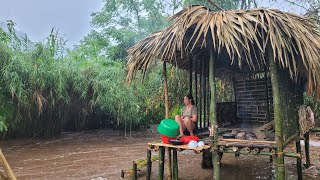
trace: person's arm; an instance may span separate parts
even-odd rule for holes
[[[197,114],[193,114],[191,118],[190,118],[193,122],[197,122]]]
[[[193,122],[197,122],[197,110],[194,106],[193,112],[192,110],[192,115],[191,119]]]
[[[183,112],[184,112],[184,108],[182,108],[181,111],[181,119],[184,119]]]

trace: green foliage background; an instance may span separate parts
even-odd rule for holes
[[[31,42],[27,36],[18,36],[15,31],[14,22],[7,20],[7,29],[0,29],[0,131],[5,137],[24,136],[32,137],[41,136],[56,136],[62,131],[76,131],[100,128],[137,129],[152,123],[157,123],[164,118],[164,100],[162,68],[161,64],[153,64],[151,69],[144,75],[138,74],[136,78],[129,86],[126,82],[126,50],[140,40],[150,34],[168,26],[167,17],[179,11],[182,7],[192,4],[199,4],[214,8],[207,0],[172,0],[168,1],[154,0],[136,0],[132,1],[116,0],[105,0],[101,11],[92,13],[92,24],[93,28],[89,34],[83,38],[79,44],[71,49],[66,47],[65,41],[54,28],[43,42]],[[168,73],[170,112],[172,118],[181,110],[183,96],[188,93],[188,73],[169,66]],[[215,0],[223,9],[245,9],[255,6],[255,0]],[[232,101],[232,94],[223,82],[219,81],[217,88],[220,101]],[[317,117],[319,117],[319,101],[306,97],[308,103],[315,107]]]

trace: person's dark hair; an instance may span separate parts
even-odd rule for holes
[[[190,101],[191,99],[191,104],[194,105],[195,104],[194,101],[193,96],[190,94],[186,95],[186,96]]]

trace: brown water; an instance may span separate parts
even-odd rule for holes
[[[145,133],[133,134],[132,138],[125,138],[123,133],[112,131],[100,131],[95,131],[76,133],[63,133],[60,138],[50,139],[29,139],[11,140],[3,143],[2,150],[10,165],[18,179],[30,179],[34,180],[41,179],[51,180],[72,179],[120,179],[120,170],[131,168],[133,160],[145,158],[146,152],[146,143],[158,140],[157,135],[143,135]],[[222,160],[221,173],[221,179],[232,180],[267,179],[273,179],[274,173],[273,166],[268,157],[258,156],[243,156],[236,158],[230,154],[225,154]],[[179,167],[179,179],[212,179],[212,169],[201,169],[200,163],[202,155],[194,153],[190,151],[184,151],[178,153]],[[295,168],[293,161],[288,161],[287,166],[287,179],[296,179]],[[158,162],[154,162],[152,168],[152,179],[157,179]],[[139,179],[145,179],[145,167],[139,173]],[[312,179],[306,175],[303,179]],[[124,179],[131,179],[128,176]]]

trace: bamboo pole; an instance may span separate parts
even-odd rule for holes
[[[164,61],[163,64],[163,71],[164,83],[163,81],[164,85],[165,101],[165,117],[168,118],[169,116],[169,101],[168,92],[167,77],[166,65],[166,61]]]
[[[280,85],[279,80],[278,67],[276,63],[275,65],[274,59],[274,55],[272,50],[271,45],[268,45],[267,50],[267,58],[268,58],[271,77],[272,88],[273,96],[274,111],[275,131],[275,138],[277,143],[277,147],[276,168],[276,179],[279,180],[284,180],[285,176],[284,160],[283,149],[283,136],[282,115],[281,109],[280,90]]]
[[[320,129],[310,129],[310,132],[320,132]]]
[[[192,94],[192,67],[193,69],[192,65],[193,67],[192,62],[192,58],[191,60],[188,56],[189,64],[189,69],[190,67],[189,76],[189,94]]]
[[[269,159],[270,163],[274,162],[273,161],[273,156],[271,155],[270,154]],[[270,149],[269,152],[272,152],[272,149]]]
[[[170,180],[172,179],[172,163],[171,152],[171,148],[167,147],[166,148],[166,149],[168,157],[167,171],[168,171],[167,179]]]
[[[151,157],[151,150],[148,149],[147,152],[147,174],[146,179],[149,180],[151,179],[151,170],[152,166]]]
[[[284,142],[284,147],[286,147],[290,142],[294,140],[294,139],[299,137],[299,133],[297,133],[295,134],[290,137],[285,141]]]
[[[137,164],[134,160],[133,163],[133,180],[137,180]]]
[[[199,77],[200,75],[199,86],[200,86],[199,89],[199,109],[198,107],[199,118],[198,120],[200,124],[200,128],[204,127],[203,126],[202,119],[202,91],[203,89],[202,84],[203,78],[202,74],[203,70],[203,61],[200,61],[200,72]]]
[[[197,67],[198,61],[195,61],[195,73],[194,74],[195,78],[194,76],[195,82],[195,99],[196,107],[198,107],[198,82]]]
[[[306,168],[309,168],[311,164],[310,161],[309,145],[309,132],[308,132],[304,134],[305,142],[305,149],[306,163]]]
[[[207,104],[206,102],[207,112],[207,121],[206,119],[207,123],[207,127],[209,127],[210,123],[210,117],[209,119],[210,113],[210,93],[209,78],[209,60],[207,63],[206,73],[207,71],[207,90],[206,88],[207,94],[207,98],[206,100]]]
[[[159,159],[160,157],[159,162],[159,169],[158,176],[158,180],[163,180],[164,178],[164,162],[165,156],[164,158],[165,154],[165,148],[161,146],[160,148],[159,146]]]
[[[302,162],[301,158],[298,158],[296,159],[297,161],[296,167],[297,165],[296,169],[297,167],[298,180],[302,180]],[[300,154],[301,156],[301,147],[300,140],[297,140],[296,143],[296,152]]]
[[[173,180],[178,180],[178,164],[177,153],[177,149],[175,148],[173,148]]]
[[[264,72],[265,70],[264,77],[265,75],[264,79],[265,81],[265,85],[266,91],[265,89],[266,93],[266,102],[267,114],[267,118],[268,122],[272,121],[270,119],[270,110],[269,99],[269,95],[268,84],[267,69],[265,65]]]
[[[207,61],[206,61],[202,64],[204,64],[204,72],[203,70],[204,76],[204,80],[203,95],[203,112],[204,116],[203,120],[204,122],[204,126],[202,127],[207,127],[206,124],[207,119],[206,116],[206,110],[207,100],[206,95],[207,97],[206,93],[207,81],[207,69],[206,64],[207,66]]]
[[[269,156],[275,155],[275,153],[273,152],[260,151],[259,154],[257,154],[251,154],[255,152],[251,151],[249,154],[246,149],[237,151],[235,151],[232,149],[221,149],[218,151],[225,153],[231,153],[235,154],[238,153],[244,155],[250,155],[250,154],[254,155],[258,155]],[[301,160],[301,155],[297,153],[284,152],[283,155],[286,157],[296,158],[300,158]]]
[[[169,118],[169,102],[168,91],[167,78],[166,61],[164,61],[163,66],[164,85],[165,99],[165,117],[166,119]],[[166,147],[167,152],[168,156],[168,161],[169,159],[167,167],[168,173],[168,180],[171,180],[171,174],[172,176],[171,169],[171,151]]]
[[[210,106],[210,111],[211,127],[211,131],[213,131],[212,142],[212,157],[214,173],[213,176],[215,180],[219,180],[220,178],[220,164],[218,152],[219,152],[218,145],[217,146],[218,140],[218,129],[216,111],[216,92],[215,73],[215,60],[213,56],[213,45],[210,49],[210,53],[209,72],[209,83],[211,91]]]
[[[4,170],[7,175],[7,178],[11,180],[16,180],[16,178],[6,159],[3,154],[1,148],[0,150],[0,162],[3,167]]]

